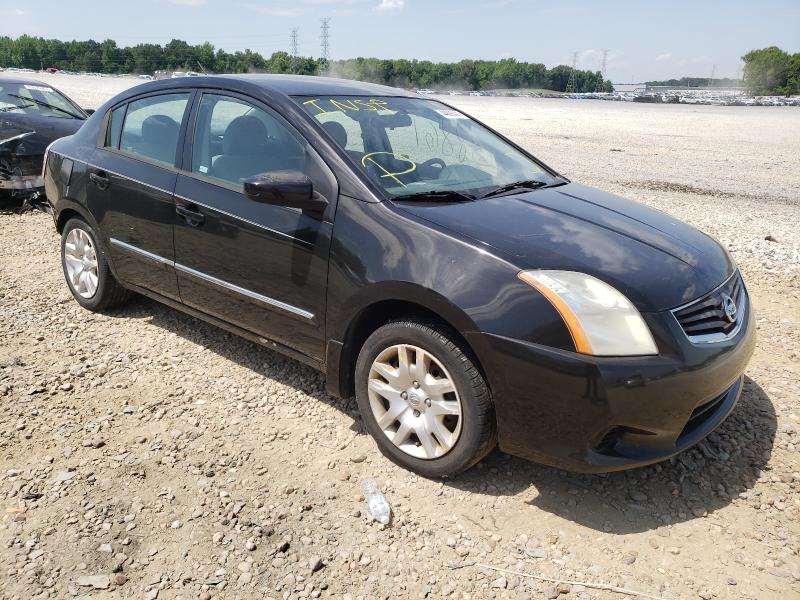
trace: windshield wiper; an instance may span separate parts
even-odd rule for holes
[[[437,202],[462,202],[476,200],[475,196],[453,190],[431,190],[431,191],[412,193],[393,197],[392,200],[397,201],[404,201],[415,200]]]
[[[25,97],[14,94],[6,94],[9,96],[14,97],[36,103],[37,104],[46,108],[66,114],[74,118],[83,119],[83,117],[77,114],[67,110],[38,99]]]
[[[487,198],[499,195],[508,192],[520,189],[526,189],[533,190],[548,185],[547,183],[539,180],[524,180],[520,181],[514,182],[496,188],[481,196],[481,198]]]
[[[28,108],[36,105],[32,104],[24,104],[22,105],[12,105],[5,107],[0,108],[0,112],[6,112],[14,110],[15,110]]]

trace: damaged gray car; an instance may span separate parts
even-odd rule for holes
[[[0,197],[18,197],[23,203],[36,201],[43,192],[41,173],[44,153],[48,145],[59,138],[73,135],[90,115],[62,93],[51,86],[38,81],[1,77],[0,82]]]

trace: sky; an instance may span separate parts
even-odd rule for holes
[[[685,76],[737,77],[741,56],[751,49],[776,45],[790,52],[800,52],[800,0],[672,0],[668,1],[632,0],[134,0],[0,0],[0,34],[14,37],[24,34],[63,39],[114,39],[121,47],[142,42],[165,43],[176,37],[194,44],[207,41],[228,51],[251,49],[267,56],[277,50],[290,50],[290,30],[297,27],[299,53],[306,56],[320,56],[320,19],[330,17],[330,50],[332,59],[366,56],[453,61],[465,58],[497,59],[509,57],[548,65],[571,64],[574,52],[578,52],[578,68],[600,70],[603,48],[608,50],[607,77],[618,84]]]

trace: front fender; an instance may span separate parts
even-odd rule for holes
[[[386,203],[365,203],[342,195],[337,211],[330,254],[326,319],[327,357],[330,389],[335,392],[340,384],[331,381],[332,375],[342,382],[341,369],[351,368],[353,350],[347,348],[353,324],[366,309],[388,300],[413,304],[423,308],[449,324],[465,339],[470,332],[484,332],[566,349],[574,349],[568,330],[551,304],[537,291],[518,279],[520,268],[509,259],[476,241],[464,237]]]
[[[459,332],[471,331],[477,328],[476,324],[464,310],[446,297],[438,292],[417,283],[408,281],[381,281],[360,289],[348,299],[346,303],[341,304],[333,315],[333,322],[347,324],[342,337],[346,337],[351,325],[363,311],[379,303],[390,301],[397,301],[417,305],[437,315]]]
[[[570,350],[574,349],[569,332],[557,312],[546,298],[517,277],[521,268],[509,257],[479,241],[470,239],[386,203],[367,203],[343,196],[340,200],[334,227],[329,266],[326,338],[342,341],[353,317],[370,304],[386,299],[406,300],[429,308],[463,334],[470,331],[480,331]]]

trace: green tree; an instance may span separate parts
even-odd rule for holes
[[[480,78],[478,68],[474,60],[463,60],[457,65],[455,73],[457,78],[464,82],[466,88],[474,90],[480,89]]]
[[[569,80],[572,69],[570,66],[564,65],[559,65],[548,71],[549,84],[547,88],[562,92],[565,91]]]
[[[796,53],[791,56],[791,59],[789,65],[789,74],[787,78],[787,94],[800,94],[800,53]]]
[[[757,95],[790,94],[797,91],[797,80],[798,76],[797,61],[790,55],[777,47],[773,46],[767,48],[750,51],[742,57],[744,64],[744,84],[752,94]]]
[[[124,66],[123,54],[122,50],[118,48],[116,42],[108,38],[100,44],[101,64],[100,71],[107,73],[117,73],[122,71]]]

